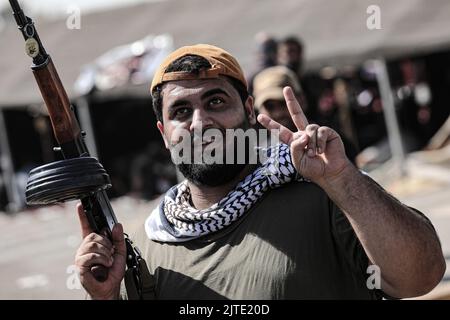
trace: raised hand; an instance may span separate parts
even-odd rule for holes
[[[320,184],[327,179],[338,175],[350,162],[346,156],[344,146],[340,137],[332,128],[309,123],[291,88],[286,86],[283,90],[284,97],[289,111],[293,121],[298,131],[294,132],[283,126],[266,115],[262,114],[258,115],[258,121],[265,127],[270,130],[279,130],[279,137],[282,142],[290,146],[291,155],[294,166],[299,173],[304,177],[316,183]]]

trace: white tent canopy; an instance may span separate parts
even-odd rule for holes
[[[307,67],[312,69],[327,65],[344,66],[348,64],[358,64],[366,59],[380,56],[391,58],[446,49],[450,47],[450,0],[399,0],[395,1],[377,0],[376,4],[380,7],[381,30],[369,30],[366,23],[369,16],[366,9],[375,2],[371,0],[341,0],[337,1],[321,0],[226,0],[170,0],[161,2],[152,2],[103,12],[99,12],[81,16],[81,30],[71,30],[66,27],[66,20],[48,21],[34,19],[44,45],[53,58],[70,97],[76,97],[73,86],[83,66],[90,63],[111,48],[143,38],[150,34],[170,34],[173,38],[175,47],[195,43],[209,43],[221,46],[235,55],[248,72],[252,66],[253,38],[256,33],[263,30],[277,37],[295,35],[302,38],[306,48]],[[0,108],[41,102],[40,95],[28,68],[30,62],[23,49],[23,40],[12,20],[0,35]]]

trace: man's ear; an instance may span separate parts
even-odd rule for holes
[[[250,95],[249,95],[245,103],[244,108],[248,118],[251,125],[255,125],[256,123],[256,117],[254,107],[254,100],[252,96]]]
[[[164,126],[161,121],[158,121],[157,123],[157,127],[163,139],[166,149],[169,149],[169,145],[165,136],[164,131]]]

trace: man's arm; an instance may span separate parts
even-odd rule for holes
[[[348,218],[371,262],[379,267],[381,272],[381,287],[384,292],[392,297],[403,298],[423,295],[435,287],[442,278],[445,271],[445,262],[438,237],[429,221],[413,210],[404,205],[388,193],[370,178],[362,173],[349,163],[338,175],[316,181]]]
[[[283,91],[287,106],[293,121],[298,130],[294,133],[267,116],[260,114],[257,121],[270,130],[279,130],[280,140],[290,146],[292,161],[298,173],[322,187],[328,195],[343,212],[347,216],[370,260],[380,268],[382,279],[382,288],[385,293],[397,298],[417,296],[427,293],[439,283],[445,270],[445,263],[438,238],[431,224],[413,210],[403,205],[368,177],[359,172],[347,159],[342,141],[339,135],[333,129],[309,123],[290,87],[286,87]]]

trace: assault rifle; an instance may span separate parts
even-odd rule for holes
[[[17,25],[25,40],[25,51],[32,60],[31,68],[47,108],[55,137],[59,147],[54,149],[62,153],[64,160],[53,162],[31,170],[26,189],[26,198],[27,204],[34,205],[48,204],[80,199],[91,228],[97,233],[106,232],[110,238],[112,230],[117,220],[105,190],[111,186],[109,176],[97,159],[90,156],[84,140],[85,133],[81,130],[65,90],[50,56],[44,48],[32,20],[24,14],[17,0],[9,0]],[[125,282],[129,299],[146,299],[153,298],[153,284],[146,263],[139,251],[125,233],[125,239],[127,251]],[[108,278],[108,269],[101,265],[91,267],[91,271],[97,280],[103,282]]]

